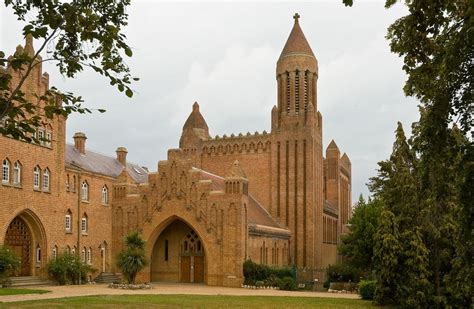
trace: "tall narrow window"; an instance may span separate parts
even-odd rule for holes
[[[65,216],[65,228],[66,232],[71,232],[72,230],[72,215],[70,211],[68,209],[68,211]]]
[[[71,191],[74,192],[76,192],[76,176],[74,175],[72,179],[71,187]]]
[[[89,193],[88,187],[88,183],[85,181],[82,182],[81,191],[81,196],[83,201],[88,201]]]
[[[34,169],[34,174],[33,185],[35,189],[39,189],[40,187],[40,178],[41,170],[38,165]]]
[[[106,185],[104,185],[102,189],[102,203],[104,204],[108,204],[108,189]]]
[[[298,114],[299,112],[300,104],[300,100],[299,85],[300,81],[299,79],[300,75],[299,71],[296,71],[295,80],[295,113]]]
[[[58,249],[56,245],[55,245],[52,250],[52,258],[55,259],[57,258],[57,253]]]
[[[168,240],[165,240],[165,245],[164,243],[165,247],[165,251],[164,254],[165,252],[164,256],[165,254],[164,260],[167,261],[168,261],[168,247],[169,243]]]
[[[87,233],[88,229],[88,221],[87,214],[84,214],[81,221],[81,229],[82,233]]]
[[[92,249],[90,248],[88,248],[87,251],[87,264],[91,264],[92,262],[92,251],[91,253]]]
[[[75,246],[74,245],[71,251],[71,254],[75,255],[77,251],[77,247]]]
[[[66,184],[65,182],[66,187],[66,191],[69,191],[70,187],[70,183],[69,174],[67,174],[66,179]]]
[[[81,254],[82,252],[82,261],[85,262],[86,262],[86,248],[85,247],[83,248]]]
[[[10,181],[10,163],[8,159],[4,159],[2,165],[2,182],[5,183],[9,183]]]
[[[290,76],[288,72],[287,71],[286,84],[286,107],[287,115],[290,111]]]
[[[38,129],[38,139],[40,144],[43,145],[45,144],[45,139],[44,130],[42,129]]]
[[[46,131],[46,139],[45,144],[47,147],[51,147],[52,134],[51,131]]]
[[[19,161],[16,161],[14,165],[13,179],[13,183],[16,185],[20,185],[21,183],[21,165]]]
[[[43,190],[45,191],[49,191],[50,189],[50,173],[48,168],[47,167],[44,171],[43,176]]]
[[[41,249],[39,245],[39,243],[36,248],[36,262],[39,263],[41,262]]]

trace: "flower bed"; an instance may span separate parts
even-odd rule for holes
[[[134,284],[116,283],[112,283],[107,287],[117,289],[137,290],[142,290],[151,289],[153,288],[151,284],[147,283],[141,284]]]

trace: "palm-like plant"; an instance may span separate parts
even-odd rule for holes
[[[121,269],[124,276],[128,283],[135,283],[135,279],[138,272],[146,266],[148,262],[145,255],[145,242],[142,238],[139,232],[135,231],[136,232],[132,232],[126,236],[125,241],[126,249],[119,254],[117,260],[117,266]]]

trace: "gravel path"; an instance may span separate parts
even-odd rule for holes
[[[344,294],[320,292],[296,291],[264,290],[257,290],[240,288],[218,287],[195,284],[153,283],[153,289],[149,290],[133,290],[111,289],[105,284],[100,284],[76,286],[53,286],[41,287],[37,288],[51,291],[50,293],[42,294],[34,294],[14,295],[0,296],[0,302],[10,302],[32,300],[48,299],[68,297],[98,295],[127,295],[134,294],[139,295],[160,294],[164,295],[177,294],[208,295],[263,296],[279,296],[302,297],[348,298],[351,299],[357,299],[360,297],[356,294]]]

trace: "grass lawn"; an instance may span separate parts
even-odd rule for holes
[[[0,288],[0,296],[9,295],[28,294],[42,294],[47,293],[50,291],[44,290],[31,289],[13,288]],[[0,300],[1,302],[1,297]]]
[[[192,295],[118,295],[114,296],[95,296],[77,297],[32,301],[9,303],[0,304],[0,308],[111,308],[207,308],[273,308],[328,308],[332,309],[341,308],[347,309],[358,308],[377,308],[368,301],[347,299],[327,298],[293,297],[253,296],[214,296]]]

